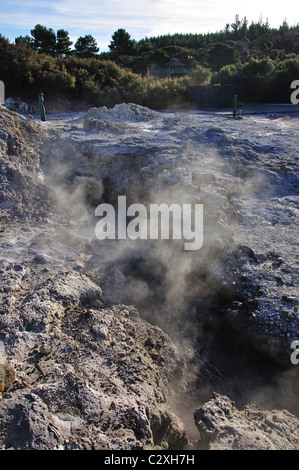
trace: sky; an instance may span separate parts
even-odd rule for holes
[[[118,28],[124,28],[130,34],[132,39],[139,40],[146,37],[177,33],[204,33],[222,31],[227,23],[232,23],[237,13],[241,19],[246,16],[249,22],[258,22],[261,17],[264,21],[268,20],[270,27],[279,27],[285,19],[291,27],[299,22],[298,7],[297,2],[293,0],[285,0],[281,2],[275,2],[271,0],[251,0],[247,2],[236,0],[136,0],[15,0],[0,0],[0,34],[13,41],[18,36],[30,35],[30,31],[38,23],[55,30],[62,29],[68,30],[71,41],[75,42],[79,37],[90,33],[96,40],[101,52],[108,51],[112,35]]]

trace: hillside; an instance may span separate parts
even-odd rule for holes
[[[68,47],[62,50],[58,32],[56,37],[54,31],[38,25],[31,32],[36,35],[41,27],[47,38],[37,41],[36,37],[19,37],[12,43],[0,35],[0,78],[6,85],[6,96],[17,96],[26,100],[36,100],[37,93],[42,91],[47,98],[61,97],[72,100],[91,103],[96,106],[111,106],[123,102],[132,102],[155,109],[184,106],[193,106],[186,97],[186,91],[190,86],[236,84],[250,85],[249,101],[261,102],[265,99],[264,86],[270,89],[268,101],[279,102],[279,89],[290,89],[290,84],[299,77],[299,25],[290,27],[286,22],[278,29],[272,28],[262,21],[248,25],[246,18],[240,19],[236,16],[235,21],[219,32],[206,34],[179,34],[148,38],[138,41],[133,40],[125,30],[120,29],[114,33],[109,52],[100,52],[94,45],[91,49],[72,49]],[[162,65],[170,59],[180,60],[191,73],[185,77],[159,78],[157,73]],[[286,100],[284,92],[280,99]],[[49,44],[48,33],[53,43]]]

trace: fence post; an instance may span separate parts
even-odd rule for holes
[[[233,116],[236,117],[237,111],[237,95],[234,95],[233,106]]]
[[[46,121],[45,113],[44,100],[43,93],[39,93],[38,96],[39,105],[40,115],[42,121]]]

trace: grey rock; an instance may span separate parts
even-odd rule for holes
[[[293,388],[297,397],[296,382],[289,370],[292,341],[298,339],[299,323],[296,249],[297,245],[296,221],[298,176],[296,167],[298,160],[296,131],[278,128],[276,122],[257,122],[255,117],[235,121],[216,115],[158,113],[133,104],[121,104],[112,109],[92,109],[82,116],[68,115],[42,123],[26,119],[4,108],[0,108],[0,279],[0,339],[5,347],[5,358],[14,370],[15,378],[3,395],[0,406],[1,449],[181,449],[190,445],[189,427],[198,391],[195,385],[204,371],[203,389],[223,384],[232,362],[223,371],[218,363],[223,349],[215,361],[214,347],[200,330],[216,331],[226,347],[232,346],[225,336],[229,332],[235,359],[243,358],[241,348],[270,357],[272,366],[278,361],[285,366],[284,402],[292,404],[288,397]],[[156,241],[97,240],[95,236],[95,206],[103,201],[116,205],[118,195],[127,195],[127,203],[204,203],[204,246],[199,252],[185,253],[180,242],[171,240]],[[195,415],[203,442],[212,448],[293,449],[297,444],[297,418],[288,411],[269,411],[250,405],[238,411],[227,397],[214,396],[214,401],[202,405]]]
[[[103,338],[103,339],[107,338],[108,334],[108,330],[106,326],[104,325],[93,325],[92,328],[92,330],[98,338]]]
[[[13,397],[2,401],[0,409],[0,426],[1,432],[0,445],[2,449],[25,450],[35,450],[58,449],[63,442],[63,440],[57,428],[54,424],[48,409],[44,402],[36,395],[32,393],[23,391],[25,392],[15,392]]]
[[[214,450],[298,450],[299,442],[299,420],[293,415],[286,410],[264,410],[255,404],[247,405],[242,409],[238,410],[235,404],[228,397],[214,393],[211,400],[198,408],[194,414],[195,422],[198,429],[207,448]]]

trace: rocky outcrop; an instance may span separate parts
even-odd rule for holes
[[[40,142],[41,133],[39,127],[29,120],[11,111],[0,105],[0,163],[1,167],[0,178],[0,231],[8,227],[13,223],[25,222],[32,221],[36,222],[44,220],[52,213],[54,199],[50,189],[44,182],[44,176],[40,166],[40,162],[39,153],[37,149]]]
[[[3,398],[0,408],[0,448],[44,450],[49,449],[108,449],[181,448],[187,444],[188,439],[185,427],[170,409],[168,402],[168,382],[181,366],[180,355],[168,337],[157,327],[152,326],[141,319],[137,310],[131,306],[105,304],[102,298],[102,290],[86,276],[74,270],[60,270],[55,274],[55,266],[50,269],[33,260],[31,265],[27,263],[22,271],[19,266],[20,284],[13,286],[1,295],[3,305],[0,320],[0,329],[7,353],[16,375],[11,376],[12,366],[0,365],[0,375]],[[9,273],[13,266],[6,264],[4,273]],[[31,276],[28,285],[28,272]]]
[[[234,121],[215,115],[211,118],[203,115],[160,113],[130,103],[118,105],[111,109],[93,108],[83,115],[54,125],[47,124],[48,138],[44,139],[41,159],[48,184],[56,189],[57,196],[71,216],[78,219],[78,214],[92,214],[97,203],[108,202],[116,206],[118,195],[126,195],[128,205],[137,201],[145,203],[204,203],[204,244],[199,257],[193,257],[190,278],[202,278],[200,283],[192,282],[192,297],[215,299],[215,311],[222,303],[221,319],[239,334],[248,333],[257,348],[268,353],[286,367],[290,364],[290,343],[296,339],[299,326],[297,277],[296,240],[295,232],[298,177],[297,165],[296,130],[279,127],[271,121],[257,122],[253,118]],[[159,252],[151,249],[151,256],[166,270],[171,278],[174,267],[171,262],[167,264]],[[176,257],[176,265],[184,265],[188,254],[181,256],[174,249],[168,258]],[[82,195],[82,186],[90,188]],[[204,299],[202,312],[206,311]]]
[[[227,396],[217,395],[206,403],[198,398],[201,387],[218,391],[217,385],[229,386],[231,368],[236,368],[230,391],[244,389],[253,379],[252,371],[265,356],[290,368],[290,345],[298,333],[298,291],[295,284],[297,267],[294,255],[297,237],[294,225],[296,174],[294,170],[297,142],[292,130],[288,130],[288,146],[274,147],[282,131],[275,133],[275,123],[269,133],[256,134],[257,123],[244,120],[232,121],[217,117],[201,116],[156,113],[136,105],[117,105],[113,110],[93,108],[82,116],[68,116],[39,123],[0,107],[0,178],[0,247],[0,336],[6,359],[0,369],[2,399],[0,403],[0,448],[5,449],[181,449],[198,445],[196,436],[191,443],[188,425],[196,403],[203,403],[194,414],[201,437],[200,447],[250,449],[296,449],[298,419],[287,411],[269,411],[250,404],[239,410]],[[95,236],[95,207],[103,201],[116,205],[118,195],[127,195],[127,202],[204,203],[204,246],[199,252],[185,253],[180,242],[168,240],[129,244],[126,240],[98,241]]]
[[[285,410],[265,410],[254,404],[246,405],[243,409],[238,410],[235,404],[228,397],[217,394],[214,394],[210,401],[199,407],[194,414],[195,422],[198,429],[205,443],[206,447],[212,450],[298,450],[299,446],[299,420],[294,416]]]

